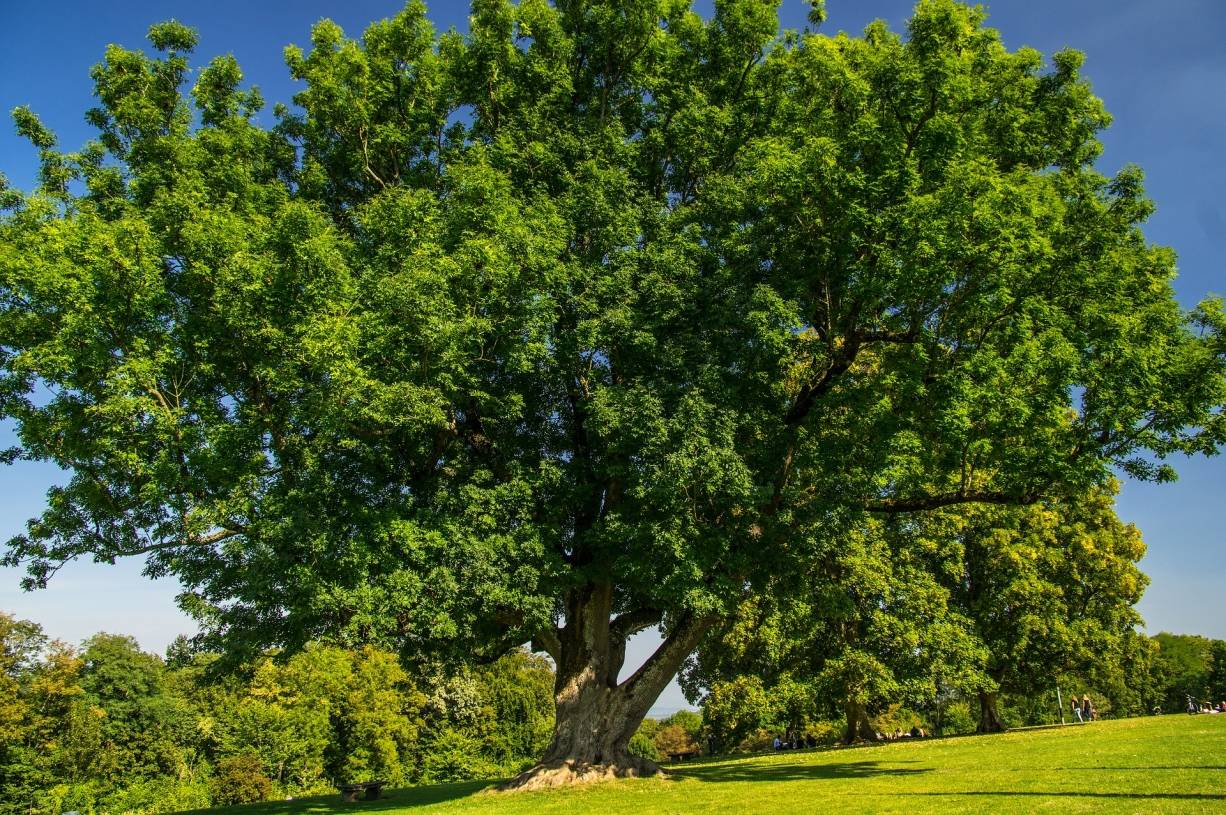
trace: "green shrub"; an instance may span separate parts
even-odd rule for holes
[[[100,795],[101,786],[97,781],[73,784],[58,784],[50,787],[44,794],[37,796],[38,811],[55,813],[75,811],[84,815],[94,815]]]
[[[490,761],[482,752],[482,742],[472,735],[461,730],[446,728],[424,746],[421,758],[421,783],[437,783],[494,777],[502,774],[503,768],[495,762]]]
[[[922,725],[921,717],[915,712],[896,703],[872,719],[873,726],[879,732],[885,734],[895,734],[899,732],[909,732],[913,727]]]
[[[703,718],[701,714],[693,711],[683,709],[677,711],[670,716],[660,722],[661,727],[672,725],[681,727],[694,739],[698,738],[703,726]]]
[[[212,802],[208,785],[202,782],[179,782],[164,777],[156,779],[138,780],[105,796],[99,803],[99,810],[116,815],[120,813],[163,813],[208,808]]]
[[[973,715],[969,702],[960,701],[950,704],[942,709],[940,720],[940,731],[942,735],[955,735],[975,733],[978,723],[977,708]]]
[[[651,761],[659,761],[661,757],[652,737],[649,736],[641,729],[634,734],[629,743],[628,749],[631,754]]]
[[[225,758],[218,762],[211,786],[213,793],[212,797],[215,804],[234,804],[259,802],[269,799],[273,792],[273,782],[265,775],[262,762],[258,756],[248,753]]]
[[[845,725],[842,721],[821,720],[810,724],[805,728],[803,735],[807,738],[812,738],[819,746],[830,746],[838,743],[842,738]]]
[[[757,728],[751,732],[736,745],[736,752],[759,752],[772,749],[775,734],[766,728]]]

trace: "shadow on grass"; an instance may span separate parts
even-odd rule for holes
[[[817,765],[797,762],[775,763],[717,763],[684,767],[673,765],[668,766],[668,777],[679,780],[688,779],[717,783],[753,781],[774,782],[809,780],[837,780],[862,778],[912,776],[932,772],[932,768],[902,768],[891,765],[917,762],[893,762],[887,766],[878,761],[865,760]]]
[[[192,811],[181,815],[293,815],[354,815],[436,804],[468,797],[492,786],[497,782],[485,780],[433,785],[409,788],[386,790],[382,799],[374,801],[343,802],[339,792],[332,795],[307,797],[284,801],[276,801]]]

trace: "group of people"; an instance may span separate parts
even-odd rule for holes
[[[909,732],[899,729],[892,733],[879,734],[883,740],[896,740],[906,738],[924,738],[929,734],[917,725],[914,725]]]
[[[1083,695],[1080,699],[1075,693],[1071,698],[1070,703],[1073,715],[1081,723],[1086,723],[1098,719],[1098,713],[1088,694]]]
[[[1196,713],[1213,714],[1226,713],[1226,700],[1216,704],[1203,701],[1198,701],[1189,695],[1187,707],[1189,713]]]
[[[802,736],[787,740],[782,739],[776,735],[773,741],[773,749],[778,750],[805,749],[811,749],[817,747],[817,741],[811,736],[806,737]]]

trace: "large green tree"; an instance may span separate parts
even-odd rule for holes
[[[438,647],[481,658],[532,639],[557,662],[555,731],[540,768],[521,783],[651,771],[625,749],[639,721],[696,643],[771,575],[793,567],[872,513],[921,511],[962,502],[1028,502],[1049,491],[1105,481],[1113,466],[1142,478],[1169,478],[1162,455],[1214,450],[1224,436],[1223,313],[1214,301],[1186,314],[1172,298],[1173,252],[1147,244],[1139,226],[1151,211],[1135,167],[1108,179],[1093,168],[1108,115],[1079,74],[1080,54],[1006,50],[981,13],[948,0],[921,1],[903,36],[877,22],[860,37],[779,33],[771,0],[721,0],[706,20],[679,1],[476,0],[467,34],[435,35],[419,2],[352,41],[328,21],[286,59],[304,89],[268,130],[253,117],[263,102],[228,56],[188,73],[196,35],[176,22],[152,27],[153,56],[112,45],[95,71],[97,141],[67,154],[30,110],[17,110],[17,125],[43,156],[39,190],[3,193],[0,245],[0,415],[15,422],[21,445],[8,457],[53,461],[71,474],[7,552],[40,586],[65,560],[146,555],[150,575],[175,574],[186,587],[182,603],[231,649],[332,640],[394,642],[407,657]],[[627,637],[662,625],[664,642],[638,671],[621,678]]]

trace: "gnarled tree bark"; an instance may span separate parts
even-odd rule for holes
[[[534,789],[628,777],[652,776],[661,772],[654,763],[629,753],[629,741],[657,698],[715,620],[688,615],[677,621],[660,647],[634,674],[619,683],[627,637],[660,619],[659,612],[641,611],[611,619],[613,585],[606,583],[593,583],[568,593],[566,625],[557,633],[558,654],[555,687],[555,727],[553,737],[540,763],[498,787],[504,791]]]

